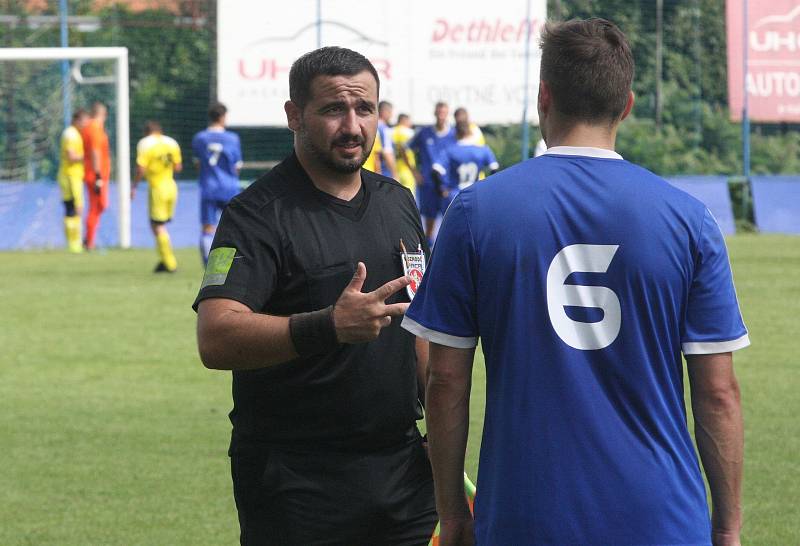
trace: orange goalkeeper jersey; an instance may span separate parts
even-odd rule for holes
[[[92,162],[93,151],[96,150],[100,155],[100,173],[103,180],[109,180],[111,167],[109,143],[108,137],[101,123],[95,120],[90,120],[81,132],[84,143],[84,160],[85,180],[92,184],[95,180],[95,173]]]

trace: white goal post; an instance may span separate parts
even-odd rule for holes
[[[130,199],[129,96],[128,51],[126,47],[72,47],[54,48],[0,48],[0,61],[17,61],[36,60],[40,61],[59,60],[116,60],[114,75],[116,87],[116,158],[119,210],[119,244],[121,248],[129,248],[131,243]]]

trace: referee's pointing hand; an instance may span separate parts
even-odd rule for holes
[[[385,304],[385,300],[408,285],[410,281],[408,277],[402,276],[388,282],[371,292],[365,293],[361,292],[367,273],[365,263],[358,262],[355,274],[336,302],[333,311],[333,321],[338,341],[344,343],[355,343],[371,341],[378,337],[381,329],[391,324],[391,317],[403,315],[408,307],[408,303]]]

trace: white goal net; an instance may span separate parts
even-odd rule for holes
[[[112,183],[116,183],[118,222],[118,245],[123,248],[130,247],[130,162],[128,56],[127,49],[119,47],[97,48],[77,48],[0,48],[0,182],[42,182],[55,180],[59,165],[60,135],[64,128],[65,96],[68,110],[87,109],[96,101],[106,104],[109,112],[106,128],[110,139],[112,162]],[[69,80],[65,89],[61,68],[61,61],[70,61]]]

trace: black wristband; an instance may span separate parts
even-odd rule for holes
[[[317,311],[291,315],[289,322],[290,334],[295,349],[300,357],[307,357],[331,351],[339,345],[333,320],[333,305]]]

